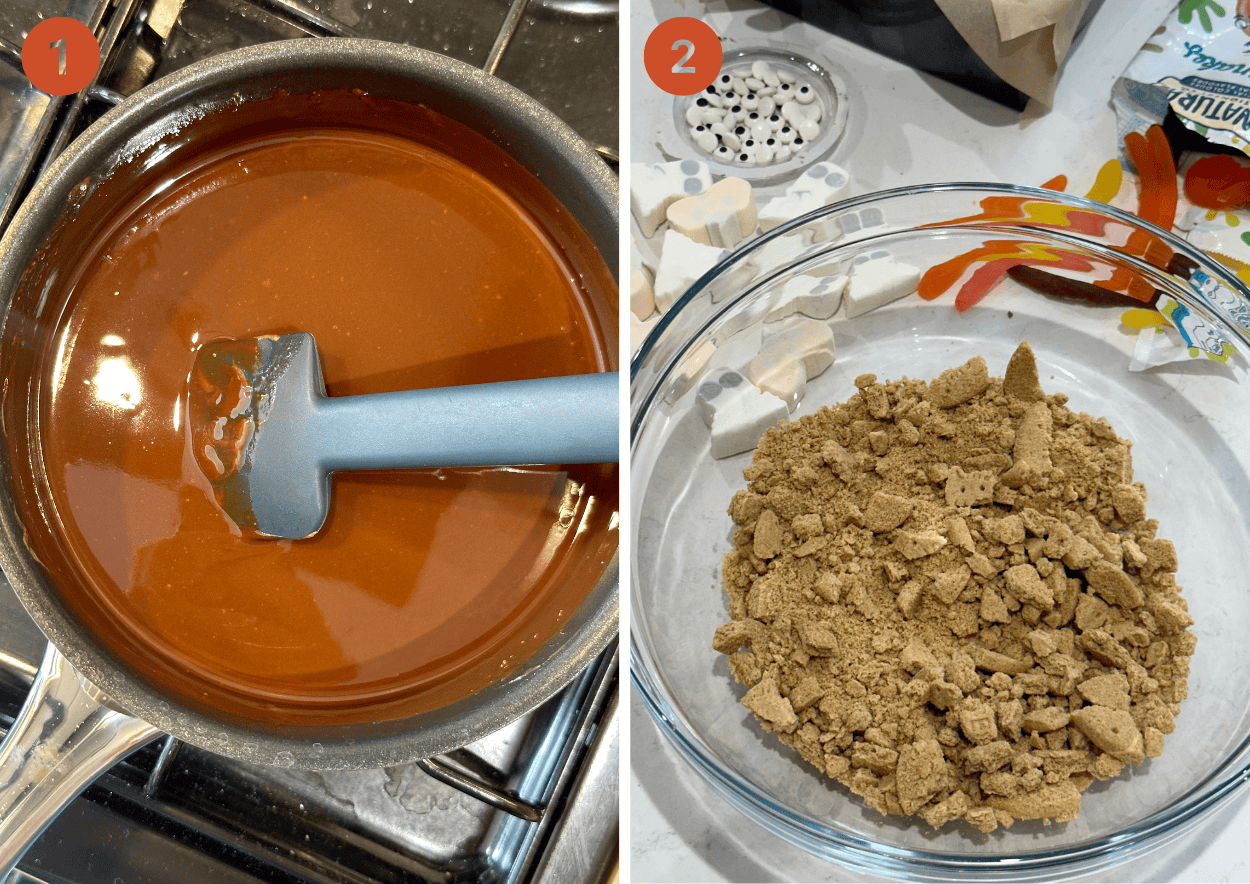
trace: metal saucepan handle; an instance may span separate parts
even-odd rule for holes
[[[0,749],[0,880],[4,879],[28,847],[67,804],[113,763],[160,735],[161,731],[148,723],[108,707],[100,690],[81,676],[50,642],[29,695]]]

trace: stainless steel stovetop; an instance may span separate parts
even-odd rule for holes
[[[358,772],[301,772],[243,765],[165,737],[116,766],[64,811],[24,858],[5,884],[180,882],[551,882],[604,880],[616,860],[618,820],[617,654],[613,646],[560,695],[505,730],[444,756],[408,765]],[[0,4],[0,230],[49,160],[108,106],[154,79],[209,55],[270,40],[337,35],[387,39],[437,51],[491,71],[544,103],[613,162],[618,154],[617,4],[612,0],[311,0],[4,0]],[[70,15],[94,28],[105,57],[95,86],[78,95],[55,100],[32,90],[13,57],[27,31],[44,17]],[[0,730],[12,724],[46,643],[0,574]]]

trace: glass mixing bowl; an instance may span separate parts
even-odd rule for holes
[[[1169,233],[1113,208],[1062,193],[998,185],[954,184],[888,191],[850,200],[786,224],[731,254],[704,277],[663,317],[633,361],[631,399],[632,465],[631,679],[660,729],[684,759],[729,803],[786,840],[816,855],[861,871],[918,879],[980,878],[1039,879],[1094,871],[1165,844],[1231,796],[1250,774],[1250,585],[1250,376],[1250,292],[1233,271]],[[1149,489],[1148,515],[1178,550],[1180,583],[1198,636],[1186,698],[1161,755],[1085,790],[1079,817],[1065,824],[1026,820],[984,835],[960,821],[935,831],[919,818],[884,817],[836,782],[822,777],[753,720],[723,656],[710,647],[715,629],[729,619],[719,572],[734,529],[726,510],[752,452],[715,460],[695,397],[702,366],[745,369],[759,348],[761,320],[787,280],[806,270],[825,275],[880,252],[923,270],[977,250],[987,256],[970,267],[998,280],[980,303],[959,311],[953,290],[929,301],[915,294],[850,320],[844,305],[831,320],[837,355],[832,367],[810,382],[793,419],[852,396],[858,374],[929,379],[980,354],[998,378],[1021,340],[1031,343],[1045,392],[1067,394],[1071,410],[1104,417],[1133,446],[1134,478]],[[1157,303],[1185,330],[1187,349],[1175,331],[1140,341],[1159,317],[1127,305],[1039,294],[1001,271],[1012,265],[1051,265],[1057,260],[1077,269],[1063,272],[1084,279],[1115,277],[1135,291],[1159,291]],[[1140,370],[1133,353],[1151,363],[1146,344],[1172,340],[1172,361]]]

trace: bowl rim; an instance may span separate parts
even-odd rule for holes
[[[899,847],[824,827],[764,795],[737,770],[718,763],[713,750],[704,749],[698,733],[668,699],[662,672],[655,671],[637,630],[631,628],[629,656],[630,683],[665,740],[716,794],[766,830],[822,859],[836,862],[860,872],[945,881],[955,875],[974,880],[1054,879],[1059,872],[1087,873],[1161,847],[1250,784],[1250,734],[1215,768],[1174,802],[1123,830],[1065,848],[1046,848],[1010,855],[951,854]],[[1218,270],[1217,280],[1250,306],[1250,288],[1228,268],[1176,235],[1124,210],[1077,195],[1035,187],[987,182],[952,182],[892,188],[844,200],[791,220],[730,252],[692,284],[657,323],[631,361],[631,459],[637,453],[642,427],[671,369],[686,351],[679,347],[666,356],[667,368],[657,371],[648,390],[641,391],[643,366],[668,328],[713,283],[766,244],[828,216],[884,200],[939,193],[1028,197],[1090,210],[1157,236],[1171,249],[1203,267]],[[1075,233],[1031,225],[1026,221],[996,221],[992,223],[925,223],[923,228],[941,232],[981,230],[998,234],[1016,230],[1089,249],[1092,242]],[[815,246],[743,286],[741,294],[717,302],[722,312],[820,252]],[[1250,333],[1191,285],[1185,295],[1209,308],[1245,347],[1242,356],[1250,359]],[[1095,246],[1094,250],[1158,274],[1169,271],[1114,248]],[[631,469],[631,518],[636,519],[645,493]],[[898,227],[852,240],[863,245],[901,231]],[[630,567],[631,601],[638,590],[638,569]],[[834,248],[845,239],[837,238],[822,244]],[[637,543],[631,546],[631,562],[637,556]]]

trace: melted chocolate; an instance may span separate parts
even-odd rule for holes
[[[26,405],[34,415],[32,450],[10,452],[36,460],[35,480],[19,479],[19,499],[36,553],[55,576],[67,607],[129,669],[194,706],[262,722],[336,724],[393,719],[446,705],[505,675],[557,630],[588,592],[615,548],[616,466],[337,474],[330,518],[316,538],[297,542],[250,539],[222,511],[195,460],[186,418],[188,381],[198,344],[215,339],[310,331],[317,339],[330,396],[591,372],[613,368],[616,288],[592,245],[535,181],[480,135],[422,108],[333,92],[250,103],[179,133],[173,157],[144,171],[56,280],[53,309],[31,314],[33,359]]]

